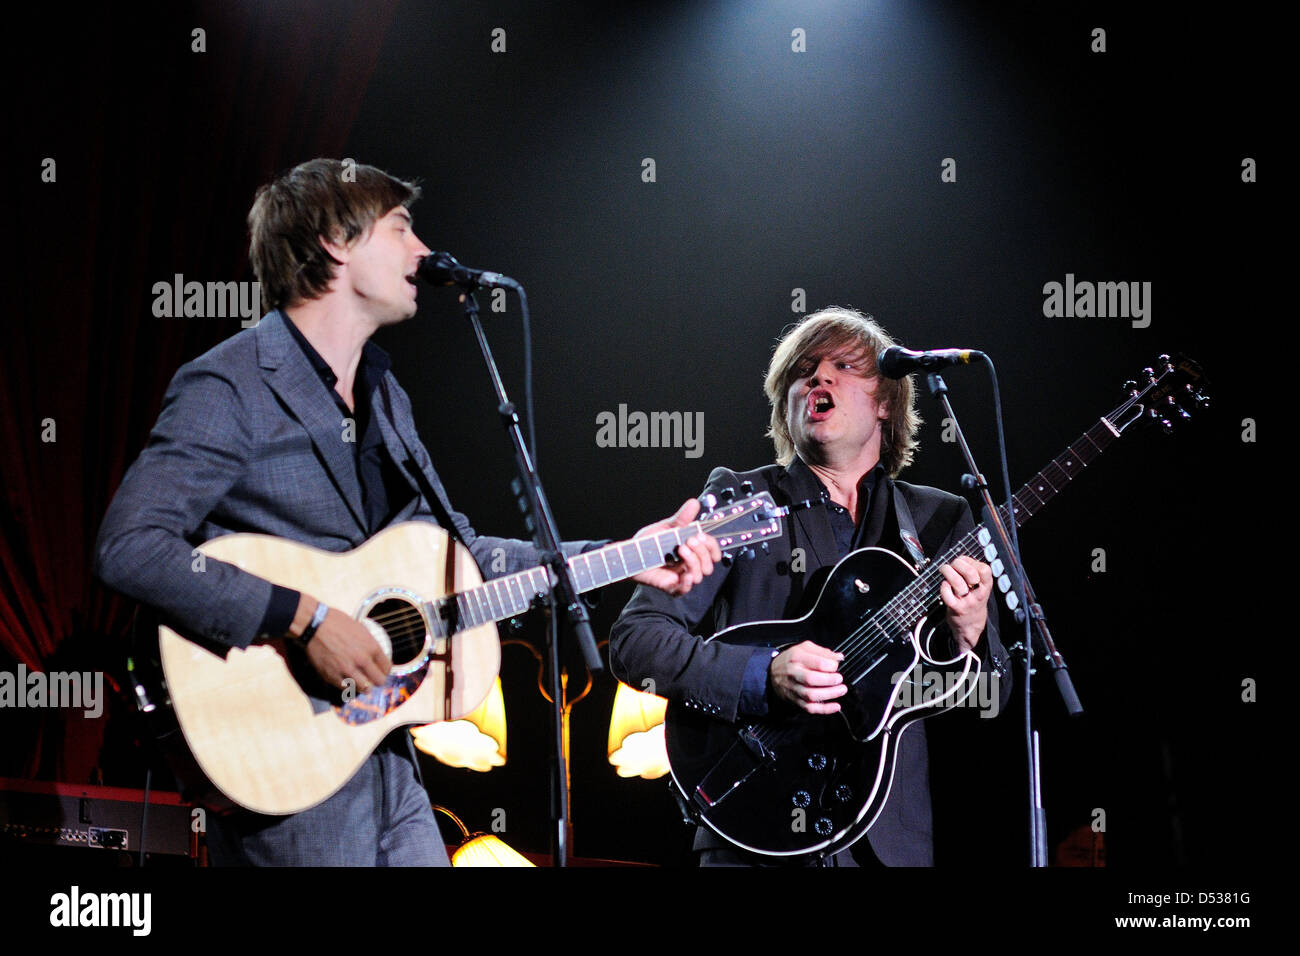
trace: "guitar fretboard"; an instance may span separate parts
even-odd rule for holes
[[[940,599],[940,589],[944,579],[939,569],[960,555],[967,555],[986,562],[985,545],[980,542],[981,532],[988,533],[982,524],[963,537],[947,552],[928,563],[918,576],[835,648],[845,654],[843,672],[859,677],[873,666],[883,645],[910,635],[916,624]],[[1100,456],[1120,433],[1111,422],[1117,415],[1113,412],[1111,416],[1100,419],[1015,493],[1008,504],[1001,505],[998,510],[1003,521],[1014,519],[1018,527],[1039,511],[1089,465]]]
[[[1010,521],[1013,512],[1018,527],[1040,510],[1085,468],[1100,456],[1119,434],[1108,419],[1101,419],[1041,470],[1012,497],[1014,509],[1005,504],[998,508],[1001,519],[1005,522]]]
[[[701,530],[701,524],[697,523],[616,543],[572,557],[567,562],[578,589],[582,593],[629,578],[645,570],[664,565],[676,547]],[[553,585],[553,575],[548,567],[535,567],[525,571],[490,580],[481,586],[456,594],[456,615],[453,630],[460,630],[521,615],[530,609],[539,595],[545,596]]]

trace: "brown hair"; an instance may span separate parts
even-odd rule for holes
[[[799,365],[806,359],[823,357],[847,347],[865,354],[869,374],[878,374],[875,365],[880,351],[896,343],[870,315],[842,307],[830,307],[808,315],[785,332],[774,350],[763,386],[772,408],[768,437],[773,438],[778,463],[788,465],[797,454],[787,424],[789,388],[798,376]],[[922,421],[916,410],[913,381],[910,376],[900,379],[880,378],[877,388],[877,401],[888,406],[889,415],[881,427],[881,461],[890,476],[895,477],[913,458],[918,445],[916,434]]]
[[[397,206],[410,206],[421,194],[418,185],[395,178],[372,166],[321,158],[307,161],[259,189],[248,215],[251,266],[260,283],[265,309],[279,308],[324,295],[339,263],[321,244],[321,238],[349,243],[366,234],[380,218]]]

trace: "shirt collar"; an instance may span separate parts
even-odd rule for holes
[[[328,388],[333,389],[337,383],[337,377],[329,365],[307,339],[287,314],[281,309],[281,315],[287,328],[302,350],[308,360]],[[392,364],[384,349],[367,340],[363,349],[360,370],[369,382],[377,382]]]
[[[883,463],[878,462],[876,466],[864,475],[858,483],[858,490],[860,495],[865,495],[869,501],[878,488],[885,474]],[[788,470],[792,472],[797,470],[805,473],[816,485],[820,490],[826,493],[828,501],[830,497],[829,491],[816,473],[797,455]]]

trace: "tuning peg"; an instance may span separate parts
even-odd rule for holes
[[[1150,366],[1142,370],[1142,374],[1149,383],[1154,382],[1155,378],[1154,371]]]
[[[743,481],[740,486],[740,491],[741,495],[747,497],[753,494],[754,488],[752,481]]]
[[[735,497],[736,493],[735,489],[731,487],[723,488],[719,493],[722,501],[725,503],[730,503]]]
[[[717,497],[711,493],[706,493],[699,498],[702,511],[712,511],[717,505]]]
[[[1137,389],[1137,382],[1131,379],[1127,379],[1122,385],[1120,390],[1131,393],[1136,393]]]
[[[734,563],[734,556],[730,551],[722,553],[721,560],[724,566],[729,567]]]
[[[1203,409],[1209,406],[1211,402],[1209,397],[1198,391],[1193,396],[1197,405],[1198,409]]]
[[[755,548],[751,547],[747,547],[741,552],[745,558],[753,560],[756,556]]]
[[[770,553],[770,549],[768,541],[763,541],[760,546],[760,549],[765,555]]]
[[[1161,419],[1160,424],[1162,431],[1166,434],[1171,434],[1173,431],[1173,423],[1167,419]]]
[[[1191,416],[1186,410],[1179,408],[1178,413],[1181,419],[1186,420],[1191,418]]]
[[[1162,352],[1157,359],[1157,363],[1165,367],[1166,371],[1172,369],[1171,355]]]

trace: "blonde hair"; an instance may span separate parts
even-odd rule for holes
[[[787,425],[789,388],[798,376],[799,366],[807,359],[824,357],[847,347],[864,354],[870,375],[877,374],[876,361],[880,351],[896,343],[870,315],[842,307],[829,307],[807,316],[784,333],[775,348],[765,378],[764,389],[772,409],[770,427],[767,436],[773,439],[778,463],[787,466],[797,453]],[[889,413],[881,427],[881,461],[890,476],[894,477],[912,461],[919,444],[916,435],[922,420],[916,410],[913,380],[909,376],[899,379],[879,378],[877,400],[888,407]]]

